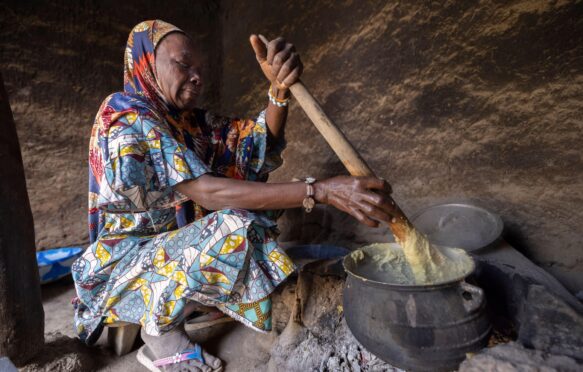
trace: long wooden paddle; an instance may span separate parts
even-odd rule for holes
[[[349,172],[353,176],[376,176],[372,169],[371,169],[342,132],[326,114],[321,106],[301,81],[299,81],[289,87],[291,92],[303,110],[327,142]],[[394,203],[396,214],[394,222],[388,224],[393,234],[399,242],[404,242],[408,231],[413,228],[412,224],[392,198],[389,195],[390,201]],[[268,41],[264,36],[260,35],[258,36],[267,47]]]

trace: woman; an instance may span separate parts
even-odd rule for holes
[[[294,265],[277,244],[273,210],[306,206],[309,210],[314,202],[330,204],[352,215],[370,227],[391,219],[392,206],[386,199],[370,190],[390,191],[385,181],[374,178],[337,177],[317,182],[265,183],[268,173],[280,165],[290,86],[298,80],[302,71],[302,64],[292,45],[280,38],[269,42],[267,49],[254,34],[251,43],[261,67],[271,84],[267,109],[252,120],[222,118],[195,107],[203,85],[200,69],[200,53],[193,41],[176,26],[157,20],[139,23],[130,33],[125,54],[124,91],[106,97],[97,114],[90,143],[89,218],[91,245],[72,268],[77,292],[75,323],[80,338],[88,344],[94,343],[105,325],[126,322],[141,324],[145,345],[140,351],[138,359],[150,369],[208,371],[221,369],[221,361],[192,344],[184,332],[183,323],[195,304],[215,306],[222,312],[258,331],[269,331],[271,327],[270,293],[294,271]]]

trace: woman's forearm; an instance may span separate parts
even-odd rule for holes
[[[203,175],[197,179],[183,182],[177,185],[175,189],[206,209],[211,210],[230,209],[235,208],[257,210],[267,210],[300,207],[306,195],[306,185],[301,182],[277,183],[269,183],[246,181],[215,177],[210,175]]]
[[[283,209],[298,207],[302,205],[307,192],[307,186],[302,182],[278,183],[264,183],[221,178],[206,174],[194,180],[185,181],[175,186],[176,190],[185,195],[196,203],[209,210],[234,209],[264,210]],[[331,205],[353,216],[363,223],[371,227],[377,227],[380,221],[393,223],[395,216],[395,204],[389,196],[391,187],[384,180],[373,177],[358,177],[338,176],[314,183],[314,200],[319,203]],[[382,193],[377,195],[374,191]]]

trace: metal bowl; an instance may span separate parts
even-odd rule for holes
[[[411,221],[416,228],[427,236],[432,243],[444,246],[461,248],[467,251],[474,251],[485,247],[493,243],[500,237],[503,230],[503,222],[499,216],[483,208],[474,205],[459,203],[454,203],[450,204],[442,204],[429,207],[418,212],[411,217]]]
[[[332,245],[320,244],[307,244],[305,245],[296,245],[285,249],[286,254],[293,260],[296,265],[300,269],[307,264],[315,261],[324,260],[331,260],[341,258],[347,255],[351,251],[346,248]]]

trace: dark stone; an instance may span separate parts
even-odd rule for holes
[[[513,248],[502,239],[498,244],[488,249],[475,252],[474,257],[478,263],[474,278],[485,291],[495,324],[500,328],[508,328],[509,323],[518,333],[518,341],[527,347],[559,355],[564,355],[583,361],[583,304],[566,290],[556,279]],[[505,319],[510,322],[505,324]]]
[[[539,285],[530,285],[527,296],[521,316],[521,324],[518,335],[518,340],[527,347],[553,354],[564,355],[571,357],[583,362],[583,313],[577,312],[563,300],[554,295],[545,288]]]
[[[495,318],[506,318],[515,324],[516,329],[520,329],[525,317],[524,310],[529,302],[528,297],[530,286],[534,284],[542,286],[569,305],[576,312],[583,313],[583,304],[575,297],[555,278],[543,269],[535,264],[502,239],[488,248],[473,252],[473,256],[477,263],[477,267],[474,276],[480,286],[485,290],[490,308]]]

